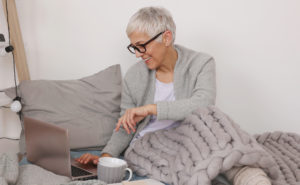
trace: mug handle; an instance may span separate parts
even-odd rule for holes
[[[131,169],[129,168],[124,169],[129,172],[129,178],[125,181],[130,181],[132,177],[133,174]]]

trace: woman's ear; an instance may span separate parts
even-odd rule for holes
[[[165,46],[169,46],[172,45],[173,35],[171,31],[167,30],[166,30],[163,35],[163,42]]]

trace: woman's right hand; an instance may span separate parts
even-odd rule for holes
[[[100,156],[89,154],[91,153],[86,153],[82,155],[78,158],[74,160],[76,160],[76,161],[82,164],[87,164],[92,162],[93,164],[97,165],[99,157]]]
[[[86,153],[84,154],[78,158],[76,159],[75,160],[80,163],[83,164],[94,163],[92,164],[97,165],[99,160],[99,158],[103,157],[112,157],[111,155],[107,153],[103,153],[100,157],[99,156],[88,153]]]

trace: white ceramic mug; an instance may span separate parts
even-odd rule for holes
[[[101,159],[100,157],[97,167],[97,171],[98,179],[105,182],[109,184],[112,183],[118,183],[122,181],[125,176],[125,172],[128,171],[129,173],[129,177],[127,180],[127,181],[131,180],[132,176],[132,171],[128,166],[126,161],[121,159],[110,157],[102,157]]]

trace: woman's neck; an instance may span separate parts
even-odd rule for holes
[[[169,46],[171,47],[168,47],[167,52],[165,56],[165,58],[162,64],[159,68],[156,69],[157,72],[162,73],[173,73],[175,68],[176,63],[178,58],[178,55],[176,50],[173,46]]]
[[[177,52],[174,47],[169,47],[164,61],[160,67],[156,69],[156,78],[160,81],[166,83],[168,83],[173,82],[173,76],[175,67],[178,57],[178,56]]]

